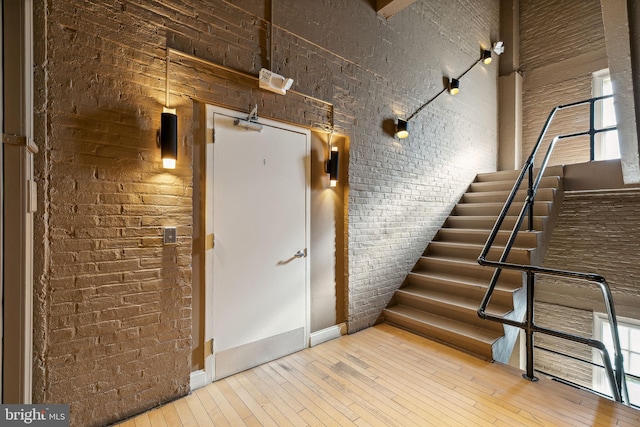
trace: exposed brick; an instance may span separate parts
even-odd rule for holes
[[[591,69],[586,71],[565,70],[563,81],[527,89],[528,76],[531,72],[592,52],[605,49],[604,30],[600,0],[521,0],[520,5],[520,69],[523,73],[525,90],[523,94],[523,161],[528,158],[553,107],[591,98],[591,74],[599,69]],[[550,140],[557,135],[585,131],[589,129],[589,113],[582,108],[560,111],[548,132],[542,147],[545,151]],[[579,163],[589,160],[589,138],[577,138],[562,141],[556,146],[550,164],[560,164]],[[542,161],[544,151],[537,156],[537,165]]]
[[[39,370],[34,401],[71,403],[72,426],[104,425],[189,392],[192,313],[191,306],[193,212],[192,99],[213,103],[242,111],[258,103],[260,116],[315,128],[329,125],[331,111],[326,104],[292,93],[284,97],[257,89],[255,80],[184,58],[172,58],[170,69],[171,105],[178,108],[180,138],[178,168],[170,174],[161,169],[155,139],[164,98],[166,46],[254,75],[266,64],[267,25],[262,14],[224,1],[139,2],[70,0],[62,2],[36,2],[37,96],[39,143],[43,154],[36,158],[43,210],[37,215],[37,299],[46,303],[36,309],[39,360],[56,360]],[[388,125],[397,117],[407,117],[442,88],[442,75],[459,75],[479,57],[479,42],[486,46],[498,35],[499,0],[418,2],[388,22],[378,19],[368,2],[337,1],[329,8],[322,2],[307,0],[276,7],[273,70],[296,79],[295,90],[333,103],[336,129],[349,137],[349,162],[346,246],[348,253],[347,319],[350,332],[372,325],[476,173],[496,169],[496,67],[476,67],[463,78],[463,91],[456,98],[444,94],[412,121],[412,137],[399,142]],[[173,248],[162,246],[162,226],[178,227],[178,245]]]
[[[545,267],[603,275],[611,288],[618,315],[640,319],[637,309],[637,301],[640,296],[635,278],[640,277],[640,265],[637,261],[640,230],[637,225],[640,212],[640,192],[634,189],[608,192],[585,192],[566,193],[557,224],[554,229],[544,262]],[[600,294],[596,293],[590,307],[572,307],[574,301],[563,296],[566,292],[579,288],[584,289],[585,282],[560,278],[556,280],[549,276],[541,276],[538,282],[544,285],[552,285],[557,289],[558,299],[563,301],[560,305],[536,303],[537,321],[543,325],[589,337],[593,337],[593,311],[603,311]],[[541,353],[540,365],[581,384],[591,387],[592,368],[585,364]],[[588,347],[546,338],[539,339],[553,349],[591,360],[591,351]],[[620,310],[626,306],[626,312]]]

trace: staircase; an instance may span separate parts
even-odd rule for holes
[[[477,312],[494,270],[480,266],[477,259],[520,171],[503,171],[478,175],[416,264],[383,312],[385,321],[413,332],[448,344],[486,359],[508,363],[519,329],[478,318]],[[547,168],[537,193],[534,208],[534,232],[520,232],[507,260],[514,263],[539,265],[562,199],[562,166]],[[525,310],[524,275],[519,271],[503,270],[487,312],[521,321]],[[526,195],[526,190],[519,192],[491,251],[487,259],[498,259],[514,225]]]

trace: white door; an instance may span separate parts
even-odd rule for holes
[[[236,118],[228,114],[213,113],[213,177],[206,182],[213,187],[213,231],[215,244],[212,250],[212,328],[214,367],[214,378],[218,379],[305,348],[308,341],[308,230],[309,160],[310,140],[308,131],[263,121],[261,132],[233,125]]]

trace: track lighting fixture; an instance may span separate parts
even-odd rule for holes
[[[171,109],[164,107],[161,117],[161,125],[159,139],[161,150],[161,156],[163,163],[163,167],[166,169],[175,169],[176,165],[177,157],[177,116],[174,109]]]
[[[399,139],[403,139],[408,137],[409,136],[408,125],[408,121],[402,119],[398,119],[397,121],[396,128],[396,135]]]
[[[449,93],[452,95],[456,95],[459,93],[460,83],[458,79],[452,78],[449,82]]]
[[[481,59],[486,66],[492,62],[492,52],[489,50],[483,50],[482,53]]]

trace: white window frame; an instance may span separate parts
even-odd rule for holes
[[[607,395],[611,395],[611,388],[604,369],[594,366],[593,369],[593,389]],[[609,321],[607,314],[594,312],[593,333],[594,339],[603,342],[603,327],[608,327]],[[640,330],[640,320],[636,319],[617,317],[618,327],[622,326]],[[602,356],[599,350],[593,348],[593,354],[592,359],[594,363],[601,365],[603,364]],[[615,356],[613,350],[608,348],[609,355],[613,366]],[[633,404],[640,405],[640,401],[632,401]],[[623,348],[623,352],[626,350]]]
[[[611,131],[609,132],[603,132],[595,135],[594,160],[604,160],[620,158],[620,153],[618,149],[617,157],[605,156],[605,141],[606,135],[615,133],[617,136],[617,131]],[[598,97],[603,96],[603,83],[606,79],[610,79],[610,73],[608,68],[592,73],[592,97]],[[600,129],[604,127],[604,120],[603,101],[594,102],[595,124],[594,122],[595,129]]]

